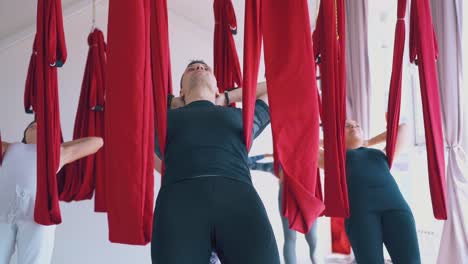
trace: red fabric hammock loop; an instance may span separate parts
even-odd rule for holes
[[[51,63],[57,64],[56,61],[60,59],[63,64],[66,59],[66,50],[63,29],[61,5],[60,0],[39,0],[38,3],[36,40],[37,42],[37,59],[35,75],[36,77],[36,89],[37,93],[36,102],[37,107],[36,111],[37,123],[37,152],[38,156],[37,165],[37,194],[35,203],[34,218],[37,223],[45,225],[61,224],[61,217],[58,199],[57,172],[60,160],[60,153],[61,135],[58,96],[57,71],[57,67],[50,67]]]
[[[422,100],[428,167],[430,188],[434,215],[436,219],[447,219],[445,176],[444,145],[442,129],[440,101],[436,65],[436,61],[438,54],[438,48],[432,18],[429,1],[427,0],[415,0],[411,2],[410,37],[410,56],[411,62],[418,58],[418,66]]]
[[[213,8],[214,10],[215,23],[214,36],[214,72],[220,92],[223,92],[235,86],[235,85],[240,86],[242,83],[242,76],[239,61],[233,36],[233,31],[237,31],[237,24],[234,9],[231,0],[214,0]]]
[[[100,30],[96,29],[88,35],[89,48],[78,107],[75,122],[73,139],[94,136],[104,138],[104,107],[105,77],[106,57],[105,53],[106,47],[103,34]],[[99,151],[94,155],[88,156],[69,165],[66,169],[66,175],[59,183],[60,199],[64,201],[78,201],[92,198],[94,192],[96,189],[95,210],[101,212],[105,211],[105,205],[104,166],[103,151]]]
[[[48,42],[48,50],[51,51],[48,56],[48,62],[50,66],[57,67],[62,67],[66,61],[67,57],[67,52],[66,48],[65,39],[63,35],[63,21],[61,1],[49,1],[49,7],[52,15],[50,18],[48,25],[48,32],[57,32],[57,35],[52,35]]]

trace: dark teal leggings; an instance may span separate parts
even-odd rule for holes
[[[212,250],[216,251],[223,264],[280,264],[276,241],[264,207],[259,197],[251,184],[246,183],[219,176],[213,176],[186,180],[163,187],[159,192],[156,204],[153,228],[153,239],[151,245],[152,264],[208,264]]]
[[[358,264],[384,264],[383,247],[384,243],[389,253],[394,264],[420,264],[421,262],[414,219],[410,210],[385,210],[382,211],[355,212],[351,211],[351,217],[345,221],[346,231]]]

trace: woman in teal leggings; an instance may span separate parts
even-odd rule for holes
[[[421,263],[414,219],[411,210],[402,195],[389,169],[385,152],[380,150],[367,147],[386,141],[386,132],[364,142],[359,124],[349,119],[346,123],[346,143],[347,147],[346,158],[346,169],[350,211],[351,215],[345,222],[345,228],[358,264],[384,264],[383,247],[384,243],[394,264],[417,264]],[[396,145],[396,156],[406,142],[406,125],[399,125],[398,138]]]

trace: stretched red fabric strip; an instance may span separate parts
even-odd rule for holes
[[[37,86],[36,88],[37,81],[36,77],[37,53],[37,34],[34,39],[33,47],[29,65],[25,87],[24,100],[24,108],[26,113],[34,113],[37,109],[36,102]]]
[[[37,43],[36,82],[37,94],[36,102],[37,106],[36,118],[37,116],[37,151],[38,155],[37,170],[37,193],[35,205],[34,218],[37,223],[45,225],[61,224],[61,218],[58,197],[57,182],[56,175],[60,159],[60,153],[61,135],[59,111],[58,97],[57,68],[53,66],[62,66],[66,59],[66,52],[61,13],[61,5],[60,0],[39,0],[38,2],[36,39]],[[54,42],[60,44],[55,46]]]
[[[243,129],[245,141],[248,150],[251,150],[253,122],[258,74],[260,62],[260,58],[262,42],[261,11],[261,0],[245,0],[245,17],[243,67],[243,97]],[[276,153],[278,152],[274,148],[275,173],[278,174],[277,158]],[[273,141],[275,136],[273,133]]]
[[[215,20],[214,39],[214,73],[217,80],[217,85],[221,92],[234,87],[242,85],[242,78],[241,71],[233,35],[237,33],[237,24],[234,9],[231,0],[214,0],[214,5],[213,3]]]
[[[154,146],[153,141],[154,109],[151,76],[150,32],[150,0],[123,0],[109,2],[107,83],[106,90],[105,131],[106,142],[104,146],[105,164],[106,192],[109,232],[109,240],[113,242],[140,245],[144,245],[151,241],[151,224],[153,197]]]
[[[158,139],[161,154],[163,160],[165,151],[167,131],[167,103],[168,94],[172,94],[172,82],[170,56],[170,51],[168,27],[167,0],[153,0],[151,3],[151,19],[150,23],[151,41],[151,53],[152,73],[154,101],[154,111],[156,114],[155,125],[155,129],[157,129]],[[146,216],[145,220],[148,226],[152,226],[153,202],[153,190],[148,187],[146,200],[145,204]],[[161,177],[164,173],[164,162],[161,169]],[[153,188],[153,182],[150,188]]]
[[[168,27],[167,0],[151,0],[151,7],[150,33],[151,43],[151,57],[153,86],[155,121],[155,126],[158,136],[158,141],[163,161],[166,145],[167,127],[167,103],[168,94],[172,94],[172,82],[170,56],[170,51]],[[153,176],[147,179],[152,185],[147,187],[147,193],[144,210],[144,221],[148,227],[152,227],[153,207]],[[164,173],[164,161],[161,170],[161,177]],[[152,141],[155,136],[151,136],[151,145],[154,145]],[[154,147],[150,151],[154,154]]]
[[[344,225],[344,218],[340,217],[330,217],[331,227],[332,252],[342,254],[350,254],[351,248],[350,243],[347,236]],[[321,190],[320,174],[320,170],[316,173],[318,174],[317,183],[317,193],[320,192],[320,198],[316,197],[323,201]],[[318,88],[317,93],[321,120],[323,120],[323,115],[322,102],[320,96]],[[313,43],[316,43],[315,38]],[[314,44],[314,51],[316,47]]]
[[[105,67],[106,63],[104,35],[100,30],[95,29],[88,37],[89,48],[79,103],[76,116],[73,139],[92,136],[104,137],[104,112]],[[60,199],[64,201],[91,199],[96,188],[95,210],[100,212],[105,210],[105,195],[104,176],[103,151],[99,151],[94,155],[88,156],[73,163],[68,166],[66,171],[66,175],[63,179],[64,183],[59,183]]]
[[[338,28],[337,26],[338,33],[338,43],[339,47],[338,58],[338,64],[337,64],[339,76],[339,88],[337,92],[339,96],[338,107],[339,119],[344,121],[343,123],[339,123],[337,127],[338,128],[337,132],[342,131],[343,135],[342,140],[339,144],[341,147],[342,153],[341,162],[344,166],[342,170],[343,174],[342,183],[346,181],[345,165],[346,155],[345,133],[346,107],[346,65],[346,30],[345,21],[346,23],[345,14],[345,0],[336,0],[337,8],[337,14]],[[347,201],[345,207],[348,208]],[[346,191],[347,193],[347,188],[344,188]],[[348,200],[346,197],[346,201]]]
[[[106,83],[107,57],[106,53],[107,49],[107,45],[104,39],[103,31],[96,32],[97,44],[97,58],[95,58],[98,62],[95,70],[93,71],[97,77],[97,81],[96,90],[96,101],[91,106],[95,113],[95,131],[96,135],[101,136],[105,141],[105,121],[104,117],[105,105]],[[104,151],[100,150],[95,155],[95,212],[107,212],[106,201],[106,187],[105,160]]]
[[[155,127],[157,130],[159,144],[162,157],[164,159],[166,141],[167,125],[167,95],[172,93],[172,84],[170,56],[170,50],[168,28],[167,1],[165,0],[153,0],[151,3],[151,22],[150,26],[151,34],[151,49],[152,71],[154,102],[156,117]],[[161,173],[163,176],[164,164],[163,162]]]
[[[394,51],[393,58],[392,75],[391,77],[389,94],[387,112],[391,114],[387,116],[387,125],[386,148],[386,152],[389,165],[391,167],[393,162],[397,137],[400,116],[401,96],[402,74],[403,52],[404,54],[406,28],[405,30],[405,21],[407,2],[406,0],[398,0],[397,21],[395,30]]]
[[[345,55],[344,48],[345,43],[344,26],[344,5],[342,1],[337,1],[336,7],[334,1],[321,1],[316,30],[314,34],[314,39],[319,46],[316,51],[316,56],[320,56],[320,64],[321,82],[323,106],[323,117],[322,121],[324,138],[324,149],[327,150],[324,154],[325,164],[325,215],[339,217],[349,217],[349,212],[348,197],[346,181],[345,162],[345,156],[346,150],[344,130],[346,115]]]
[[[438,53],[435,34],[434,31],[429,1],[425,0],[414,0],[411,4],[410,53],[411,61],[415,61],[416,57],[419,71],[423,110],[428,163],[429,181],[434,215],[436,219],[447,219],[445,175],[444,146],[441,119],[441,111],[436,66],[436,61]]]
[[[324,208],[323,202],[316,198],[317,178],[319,123],[319,113],[316,89],[315,70],[315,65],[307,3],[305,0],[291,2],[279,0],[263,2],[261,21],[264,35],[265,61],[272,126],[278,159],[284,172],[283,187],[283,213],[289,220],[290,228],[306,234]]]

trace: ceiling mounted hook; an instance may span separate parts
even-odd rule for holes
[[[93,32],[96,27],[96,0],[92,0],[92,23],[91,32]]]

